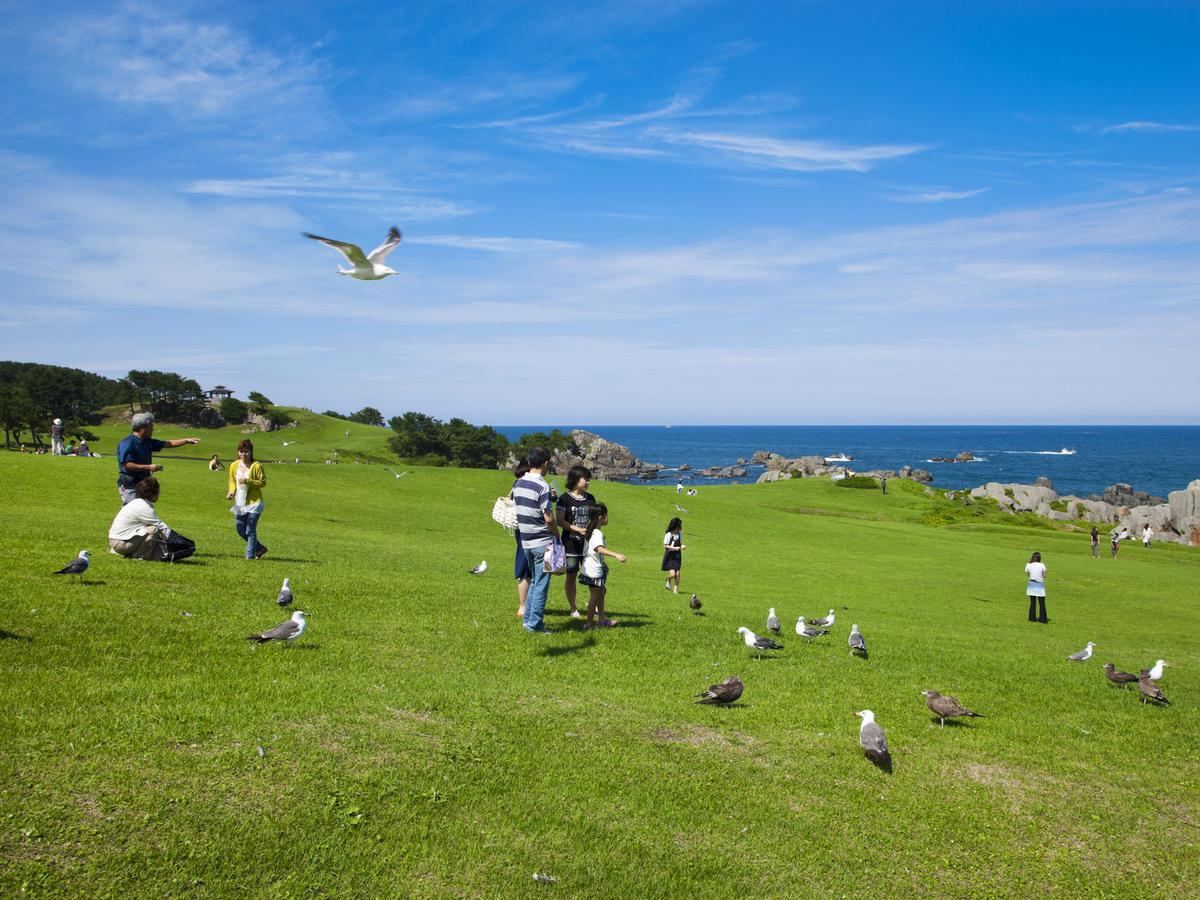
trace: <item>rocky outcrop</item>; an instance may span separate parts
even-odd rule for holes
[[[551,465],[554,472],[564,476],[572,466],[579,465],[587,467],[595,478],[607,480],[618,480],[645,477],[654,478],[664,466],[642,462],[628,447],[607,440],[593,433],[576,428],[570,434],[570,445],[552,455]]]
[[[1118,483],[1105,488],[1103,495],[1091,495],[1089,499],[1100,500],[1115,506],[1132,508],[1137,506],[1162,504],[1168,501],[1164,498],[1156,497],[1146,492],[1133,489],[1131,485],[1124,483]]]
[[[792,473],[776,469],[768,469],[759,475],[755,483],[765,483],[791,479],[793,477]]]
[[[1053,490],[1053,484],[1050,478],[1044,475],[1042,476],[1038,476],[1033,482],[1035,486],[1044,487]]]
[[[739,466],[715,466],[700,470],[695,473],[700,476],[716,478],[726,478],[745,477],[747,473],[746,468]]]
[[[1168,499],[1168,507],[1170,511],[1172,529],[1180,535],[1182,541],[1193,546],[1200,546],[1200,479],[1190,482],[1185,490],[1170,493]]]

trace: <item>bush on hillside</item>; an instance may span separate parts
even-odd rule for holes
[[[367,406],[353,413],[345,418],[350,421],[356,422],[362,424],[381,428],[386,427],[386,422],[381,411],[373,407]]]
[[[472,468],[495,468],[507,458],[509,450],[508,440],[489,426],[475,426],[458,417],[444,422],[426,414],[415,412],[408,412],[393,418],[388,423],[395,432],[389,439],[389,446],[400,457],[412,460],[423,458],[440,460],[438,464]]]
[[[880,485],[874,478],[867,476],[858,476],[857,475],[843,478],[834,483],[839,487],[858,489],[879,489]]]
[[[222,418],[229,424],[241,424],[245,422],[249,412],[249,407],[242,401],[232,397],[229,397],[222,400],[219,406],[219,410]]]
[[[541,446],[553,453],[566,449],[571,445],[570,436],[559,429],[554,429],[549,432],[532,432],[523,435],[510,445],[511,453],[518,459],[524,456],[534,447]]]
[[[293,420],[291,416],[277,408],[271,408],[265,413],[265,417],[273,429],[278,429],[289,425]]]

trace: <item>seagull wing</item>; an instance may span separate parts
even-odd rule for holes
[[[293,595],[291,590],[287,588],[280,589],[277,599],[277,604],[282,607],[289,605],[293,602]]]
[[[861,634],[862,633],[852,633],[849,637],[849,645],[854,649],[866,649],[865,641]]]
[[[250,637],[251,640],[256,640],[260,642],[264,642],[272,640],[283,640],[288,638],[295,634],[299,629],[299,625],[294,621],[289,619],[273,628]]]
[[[381,264],[389,253],[397,246],[399,245],[402,239],[401,233],[394,225],[390,230],[387,237],[383,243],[371,251],[367,257],[368,261],[373,264]]]
[[[81,574],[86,571],[89,565],[89,561],[81,557],[75,557],[66,567],[52,574]]]
[[[872,722],[863,726],[860,732],[860,744],[868,753],[882,757],[888,756],[888,750],[886,737],[881,727],[877,724]]]
[[[765,637],[758,637],[754,643],[755,649],[766,650],[779,650],[783,649],[783,646],[772,639]]]
[[[1083,661],[1087,656],[1087,650],[1082,650],[1068,656],[1067,659],[1070,661]]]
[[[371,264],[359,246],[319,236],[305,232],[303,236],[322,243],[338,251],[346,259],[348,263],[356,267],[370,268]]]

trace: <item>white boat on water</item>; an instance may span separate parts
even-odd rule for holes
[[[1059,455],[1075,455],[1077,451],[1073,449],[1064,448],[1060,448]]]
[[[835,456],[828,456],[824,457],[825,462],[830,463],[841,463],[853,461],[854,457],[843,454],[839,454]]]

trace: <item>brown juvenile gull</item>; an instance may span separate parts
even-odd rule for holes
[[[401,232],[393,226],[384,242],[366,255],[358,245],[331,239],[304,232],[303,236],[322,243],[338,251],[353,268],[347,269],[338,268],[338,274],[352,277],[361,280],[380,280],[399,272],[383,264],[385,258],[401,241]]]
[[[926,697],[926,707],[940,718],[942,728],[944,728],[945,719],[956,717],[983,717],[979,714],[962,706],[955,696],[941,695],[936,689],[919,692]]]
[[[689,605],[692,610],[697,611],[701,609],[702,603],[698,597],[694,592],[690,597]]]
[[[859,630],[859,626],[855,622],[852,626],[848,641],[852,653],[858,653],[864,658],[868,658],[868,654],[865,640]]]
[[[1088,660],[1093,654],[1094,643],[1089,641],[1084,649],[1072,654],[1067,657],[1068,661],[1082,662]]]
[[[828,629],[818,628],[814,628],[807,625],[805,618],[802,616],[798,618],[795,629],[797,635],[810,639],[829,634]]]
[[[732,676],[717,684],[711,685],[708,689],[697,696],[701,698],[695,703],[702,704],[724,705],[731,703],[739,699],[743,692],[745,686],[738,676]]]
[[[809,624],[823,628],[831,627],[835,622],[835,613],[834,609],[830,609],[828,615],[815,619],[809,620]]]
[[[1126,684],[1138,681],[1138,677],[1130,673],[1115,669],[1113,662],[1106,662],[1103,667],[1107,679],[1111,682],[1117,684]]]
[[[748,647],[757,651],[772,650],[782,650],[783,646],[772,639],[767,637],[760,637],[743,625],[737,631],[743,635],[744,642]]]
[[[305,633],[307,626],[305,614],[302,610],[296,610],[290,619],[266,631],[248,636],[247,639],[261,644],[272,641],[283,641],[287,642],[294,641]]]
[[[862,719],[860,728],[859,742],[868,758],[875,764],[885,768],[890,768],[891,760],[884,731],[875,721],[874,713],[870,710],[862,710],[854,714]]]
[[[1169,704],[1158,685],[1153,682],[1150,678],[1150,671],[1142,668],[1137,685],[1142,696],[1142,702],[1151,701],[1165,705]]]
[[[90,551],[86,550],[81,550],[76,558],[75,558],[63,568],[52,573],[58,575],[76,575],[82,582],[82,577],[88,569],[90,564]]]
[[[283,607],[289,606],[293,601],[294,597],[290,587],[290,578],[285,577],[276,601],[278,606]]]
[[[775,608],[770,608],[767,620],[767,627],[772,633],[777,635],[780,634],[781,628],[779,620],[776,615]]]

